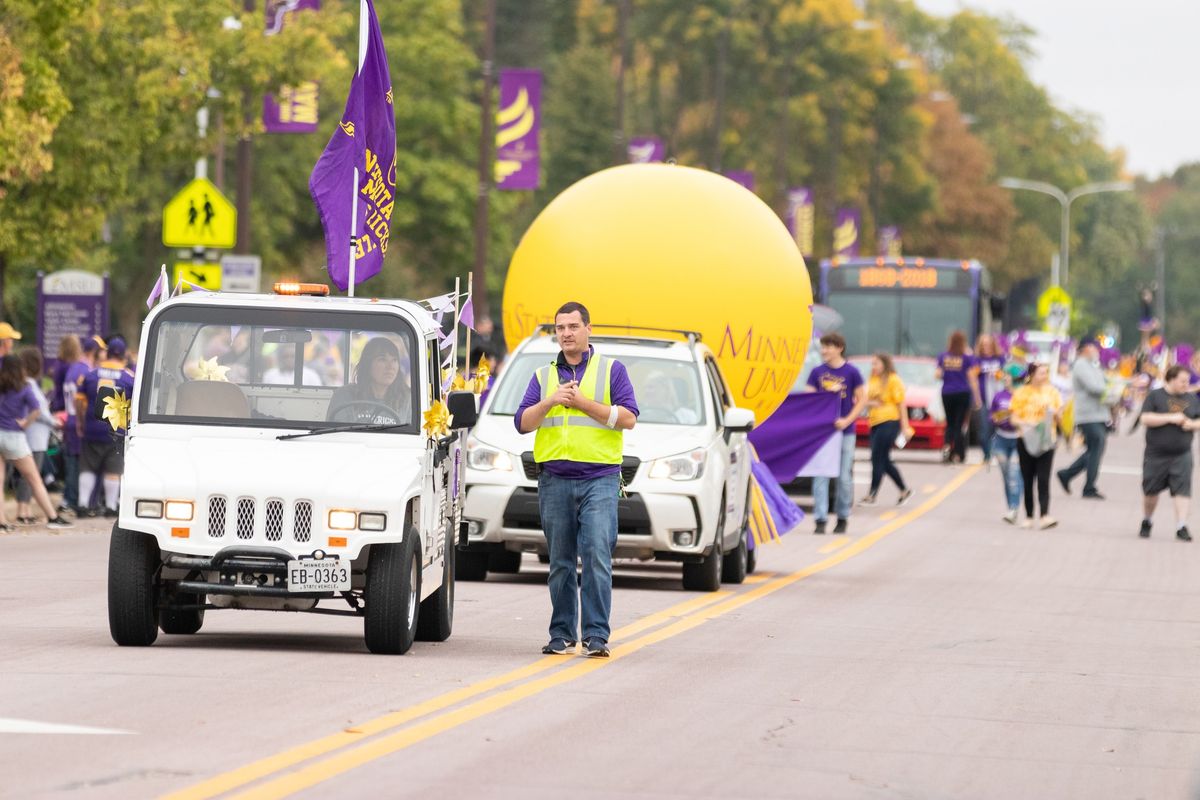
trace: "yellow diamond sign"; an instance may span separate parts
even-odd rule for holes
[[[222,265],[218,263],[188,262],[180,262],[175,264],[173,273],[171,287],[179,286],[181,281],[192,286],[213,291],[221,290],[222,280]],[[182,291],[190,291],[190,286],[184,285]]]
[[[163,215],[163,244],[169,247],[197,247],[229,249],[235,247],[237,227],[236,209],[212,182],[205,178],[196,178],[188,184],[165,205]]]

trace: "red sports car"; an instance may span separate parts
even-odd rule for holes
[[[931,357],[897,356],[894,360],[894,366],[906,389],[906,404],[911,425],[915,432],[908,446],[923,449],[941,450],[943,446],[945,437],[945,415],[941,399],[941,385],[936,376],[937,361]],[[872,356],[855,356],[848,359],[864,376],[864,382],[870,378]],[[866,446],[870,429],[865,413],[856,423],[856,437],[859,446]]]

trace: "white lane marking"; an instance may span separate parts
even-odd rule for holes
[[[1112,465],[1114,466],[1101,465],[1100,472],[1109,474],[1133,476],[1142,476],[1142,467],[1120,466]]]
[[[132,731],[50,723],[10,718],[0,718],[0,734],[58,734],[111,735],[133,735]]]

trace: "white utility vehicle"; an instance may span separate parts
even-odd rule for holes
[[[330,297],[320,284],[279,284],[274,295],[190,293],[159,304],[146,320],[127,436],[119,518],[112,532],[108,575],[110,632],[118,645],[151,645],[159,633],[195,634],[213,608],[294,611],[362,616],[367,649],[375,653],[405,653],[415,639],[443,641],[451,634],[454,599],[454,541],[460,519],[461,435],[476,421],[476,399],[471,393],[453,393],[443,401],[437,325],[425,306],[413,301]],[[449,406],[453,427],[430,436],[423,431],[424,412]]]
[[[716,358],[695,332],[620,327],[621,335],[593,333],[590,339],[596,353],[619,360],[629,371],[640,412],[636,427],[625,433],[622,481],[626,490],[618,505],[618,536],[614,557],[682,562],[684,588],[715,592],[722,582],[740,583],[754,566],[746,544],[752,457],[746,436],[755,422],[753,411],[735,407]],[[537,467],[533,457],[534,434],[519,434],[513,419],[535,369],[554,361],[560,351],[551,326],[545,326],[518,346],[497,377],[467,443],[466,499],[463,511],[468,543],[458,553],[458,575],[461,580],[483,580],[489,571],[509,574],[519,571],[523,552],[535,552],[546,562],[547,550],[538,508]],[[593,324],[595,332],[610,327]]]

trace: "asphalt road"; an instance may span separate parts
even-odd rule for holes
[[[1056,530],[1022,530],[1003,524],[1000,477],[980,466],[948,467],[909,453],[901,466],[918,493],[910,505],[896,510],[894,489],[884,488],[881,507],[855,510],[849,536],[813,536],[809,521],[760,552],[758,575],[713,595],[684,592],[671,566],[622,566],[615,583],[613,659],[540,656],[549,614],[544,567],[527,557],[522,574],[459,585],[454,636],[445,644],[418,643],[407,657],[370,656],[354,619],[262,612],[211,612],[197,636],[162,636],[152,649],[117,648],[108,637],[105,602],[106,531],[98,520],[57,535],[35,529],[0,537],[0,795],[7,798],[268,797],[703,798],[1196,798],[1200,791],[1200,545],[1176,542],[1165,502],[1152,539],[1138,540],[1140,437],[1114,439],[1100,480],[1106,503],[1055,494]]]

